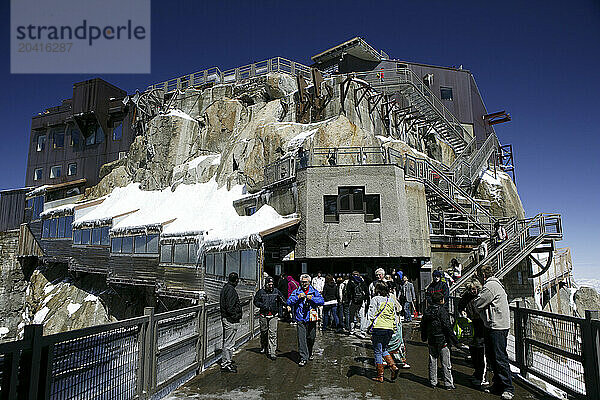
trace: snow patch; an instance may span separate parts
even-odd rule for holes
[[[32,323],[35,324],[42,324],[43,322],[50,310],[47,306],[44,306],[44,307],[35,313]]]
[[[9,333],[9,329],[5,327],[0,327],[0,336],[1,336],[5,335]]]
[[[289,141],[287,145],[288,151],[292,151],[297,148],[301,146],[307,138],[311,137],[318,131],[318,127],[317,129],[313,129],[305,132],[302,132],[294,137]]]
[[[90,294],[83,300],[84,302],[91,301],[89,302],[94,302],[98,300],[98,297],[92,294]]]
[[[48,209],[40,214],[41,217],[51,216],[55,214],[70,213],[74,212],[75,203],[69,203],[71,204],[67,204]]]
[[[82,305],[83,304],[75,303],[69,303],[67,306],[67,311],[69,312],[69,316],[71,316],[76,312],[77,312]]]
[[[50,293],[55,287],[55,285],[49,282],[44,286],[44,294],[46,295]]]
[[[41,186],[36,188],[32,190],[26,194],[26,197],[32,197],[43,194],[45,191],[47,189],[51,187],[51,185],[43,185]]]
[[[196,120],[186,113],[178,109],[170,109],[169,112],[161,116],[174,116],[182,118],[187,120],[196,121]]]

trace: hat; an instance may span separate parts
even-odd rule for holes
[[[436,276],[441,278],[442,276],[442,272],[438,270],[434,270],[432,275],[434,276],[432,277],[436,277]]]
[[[403,277],[403,271],[400,271],[400,270],[395,273],[398,275],[399,279],[402,279]]]
[[[271,283],[275,281],[274,280],[273,278],[269,276],[269,278],[268,276],[265,280],[265,284]]]

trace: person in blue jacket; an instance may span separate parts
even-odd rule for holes
[[[297,322],[298,350],[300,356],[299,367],[305,366],[308,360],[312,358],[312,353],[316,335],[316,325],[318,317],[317,307],[324,305],[324,300],[321,294],[310,285],[311,277],[307,274],[302,274],[300,278],[300,287],[293,291],[290,295],[287,301],[287,305],[294,307],[294,315]]]

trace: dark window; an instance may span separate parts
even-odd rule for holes
[[[74,229],[73,232],[73,244],[81,244],[82,235],[80,229]]]
[[[381,222],[380,207],[380,195],[376,194],[371,195],[365,195],[365,222]]]
[[[196,264],[198,260],[198,254],[197,256],[198,248],[197,244],[198,243],[194,242],[189,244],[188,254],[189,263],[194,264]]]
[[[225,262],[226,271],[225,276],[227,276],[232,272],[240,273],[240,252],[238,251],[234,251],[232,252],[228,252],[226,253]]]
[[[49,237],[52,238],[56,238],[57,236],[57,219],[54,218],[50,219]]]
[[[444,100],[453,100],[453,93],[452,88],[444,87],[440,87],[441,99]]]
[[[82,229],[81,232],[81,244],[88,245],[90,244],[90,236],[91,230],[89,229]]]
[[[349,211],[350,209],[350,188],[339,188],[338,190],[339,206],[340,211]]]
[[[64,137],[65,135],[64,130],[58,130],[53,133],[53,149],[65,147],[64,146]]]
[[[175,244],[174,259],[174,263],[179,264],[187,264],[188,262],[188,244],[186,243],[178,243],[180,244]]]
[[[61,176],[61,166],[59,165],[55,166],[52,166],[50,170],[50,174],[49,176],[51,179],[58,178]]]
[[[122,132],[123,126],[122,122],[118,122],[118,124],[114,126],[113,130],[112,139],[115,140],[120,140],[122,137]]]
[[[225,260],[224,253],[215,253],[214,261],[215,265],[215,275],[219,276],[223,276],[224,274],[224,268]]]
[[[127,236],[122,238],[122,253],[133,253],[133,237],[131,236]]]
[[[37,142],[36,151],[40,152],[44,150],[45,148],[46,135],[44,134],[40,135],[38,135],[36,141]]]
[[[324,222],[339,222],[339,216],[337,208],[337,200],[338,196],[332,195],[324,195]]]
[[[85,144],[86,146],[93,145],[96,143],[96,126],[92,125],[91,125],[87,127],[86,126],[85,139]]]
[[[364,187],[343,187],[338,189],[339,205],[339,212],[363,212],[364,208],[363,202],[364,192]]]
[[[241,250],[241,266],[240,277],[247,279],[256,280],[257,260],[257,254],[256,250]]]
[[[256,207],[254,206],[250,206],[252,207],[246,207],[245,211],[245,215],[247,216],[251,216],[252,215],[256,212]]]
[[[76,147],[79,145],[80,139],[80,134],[79,130],[75,129],[72,129],[70,134],[71,138],[70,144],[72,147]]]
[[[42,236],[43,238],[47,238],[49,237],[50,225],[50,220],[48,219],[44,220],[43,221]]]
[[[91,244],[94,245],[100,245],[101,243],[101,228],[97,227],[96,227],[92,229],[91,238]]]
[[[71,163],[69,164],[68,165],[68,169],[67,174],[68,176],[72,176],[77,174],[77,164],[75,163]]]
[[[109,226],[105,226],[101,228],[101,240],[100,244],[106,246],[108,246],[110,243],[109,231],[110,227]]]
[[[164,244],[166,245],[161,245],[161,252],[160,261],[163,263],[172,263],[173,261],[173,246],[170,244]]]
[[[71,238],[72,236],[72,230],[73,216],[66,216],[65,219],[65,238]]]
[[[157,254],[159,249],[159,236],[157,235],[147,235],[147,245],[146,249],[147,253],[150,253]]]
[[[41,180],[43,176],[43,168],[38,168],[34,170],[34,181]]]
[[[65,236],[65,217],[62,217],[58,218],[58,232],[57,237],[60,238],[64,238]]]
[[[215,270],[214,260],[215,260],[214,254],[210,253],[205,255],[205,263],[206,273],[209,274],[214,274]]]
[[[140,254],[146,253],[146,236],[144,235],[134,236],[134,252]]]
[[[117,238],[112,238],[111,243],[111,252],[114,253],[121,253],[122,242],[122,238],[120,237],[115,237]]]
[[[43,211],[44,205],[44,196],[36,196],[33,200],[33,206],[32,219],[37,221],[40,217],[40,215]]]
[[[105,137],[104,132],[101,126],[98,126],[95,133],[96,138],[95,139],[95,143],[101,143],[103,142]]]

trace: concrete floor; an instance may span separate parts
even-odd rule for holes
[[[469,382],[472,370],[460,355],[453,358],[453,374],[457,390],[451,391],[429,387],[427,369],[428,355],[427,348],[419,341],[407,340],[407,354],[411,369],[401,371],[395,383],[388,381],[381,384],[369,380],[376,375],[370,341],[328,332],[318,333],[313,359],[303,369],[297,366],[298,357],[295,327],[280,321],[277,360],[272,362],[259,352],[260,347],[258,339],[253,340],[240,349],[234,357],[239,372],[235,374],[220,372],[218,364],[197,376],[169,396],[168,399],[242,399],[246,400],[263,399],[305,400],[314,399],[426,399],[430,400],[445,399],[499,399],[500,397],[484,393],[472,387]],[[516,383],[515,399],[544,399]],[[418,332],[411,335],[410,326],[405,327],[405,338],[413,338]],[[390,376],[386,368],[386,379]]]

